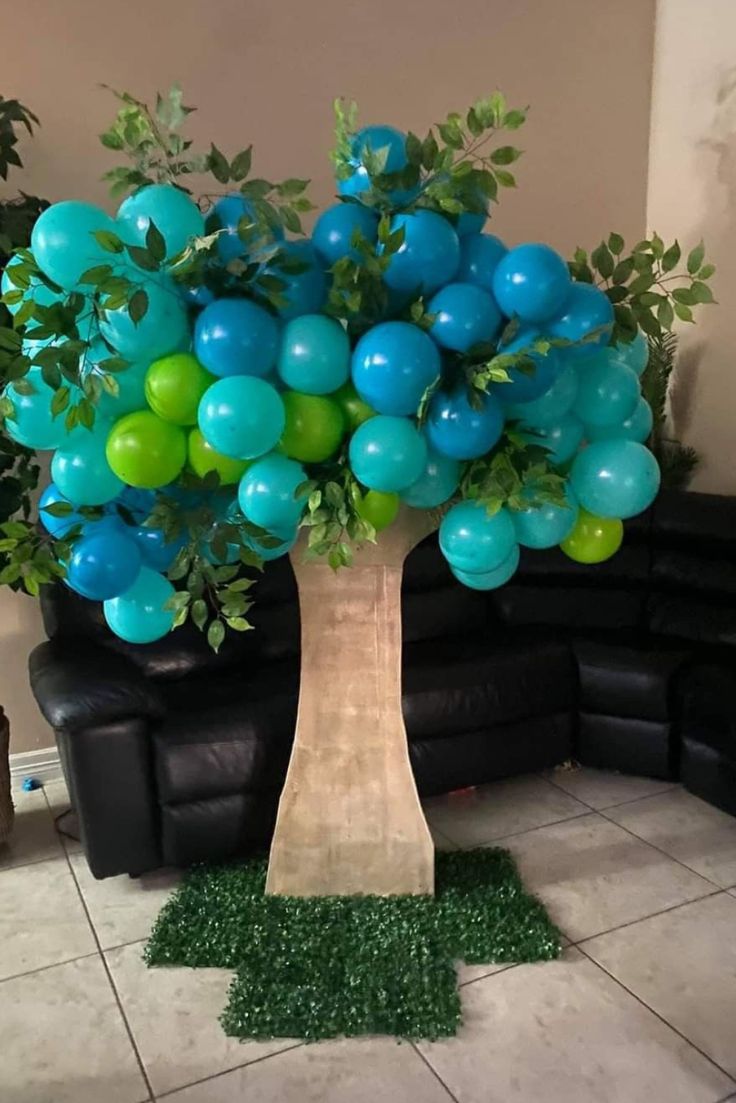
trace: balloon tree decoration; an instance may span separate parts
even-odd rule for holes
[[[653,422],[638,381],[647,361],[647,337],[692,319],[692,306],[712,301],[702,246],[693,248],[680,271],[680,247],[653,235],[628,250],[618,233],[568,262],[543,242],[509,246],[483,228],[521,153],[502,138],[526,121],[498,92],[418,136],[386,125],[358,128],[355,105],[336,104],[336,198],[304,236],[300,216],[312,208],[301,178],[277,184],[252,176],[250,147],[229,160],[216,146],[197,156],[181,132],[189,112],[177,87],[150,107],[126,93],[102,144],[132,159],[106,173],[113,196],[124,197],[114,217],[84,201],[62,201],[42,212],[29,248],[16,251],[2,278],[2,296],[15,324],[0,331],[3,431],[20,444],[51,454],[51,481],[40,498],[40,524],[12,520],[2,527],[3,583],[21,584],[32,595],[56,579],[102,607],[111,632],[132,644],[150,644],[190,619],[217,651],[228,631],[246,631],[254,576],[266,561],[290,554],[298,582],[302,620],[302,674],[296,738],[271,852],[268,891],[293,895],[432,892],[434,855],[408,763],[400,693],[400,587],[403,558],[432,529],[454,578],[474,591],[490,591],[512,579],[522,550],[557,547],[579,563],[602,563],[622,544],[623,521],[648,508],[658,491],[659,469],[646,444]],[[195,201],[186,185],[202,171],[214,176],[214,190]]]

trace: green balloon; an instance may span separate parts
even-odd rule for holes
[[[353,433],[362,423],[375,416],[377,412],[360,398],[352,382],[348,382],[330,396],[339,406],[343,413],[348,430]]]
[[[379,532],[391,525],[396,518],[399,509],[400,501],[399,494],[392,492],[384,492],[369,490],[356,501],[355,508],[360,517],[369,522]]]
[[[285,428],[280,442],[286,456],[301,462],[321,462],[329,458],[338,449],[345,432],[345,420],[340,407],[330,398],[293,391],[286,391],[281,394],[286,416]]]
[[[622,521],[615,518],[605,518],[594,515],[580,507],[576,524],[568,536],[559,545],[562,551],[575,562],[586,564],[597,564],[611,558],[619,549],[623,540],[624,531]]]
[[[166,485],[177,478],[184,466],[187,456],[187,442],[185,434],[181,428],[163,420],[151,411],[137,411],[127,415],[114,424],[107,439],[106,452],[107,460],[114,473],[128,485],[139,488],[153,489]]]
[[[199,403],[205,391],[215,381],[215,377],[208,372],[191,353],[172,353],[151,363],[146,375],[145,392],[148,404],[156,415],[166,421],[181,426],[196,426]]]
[[[238,483],[253,461],[234,459],[216,451],[207,441],[199,429],[195,427],[190,433],[188,439],[188,455],[189,463],[193,471],[201,478],[214,471],[219,475],[221,485],[230,485]]]

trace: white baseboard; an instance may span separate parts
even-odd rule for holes
[[[9,756],[12,789],[16,790],[20,789],[24,778],[32,777],[44,784],[63,779],[63,775],[58,750],[54,745],[36,750],[14,753]]]

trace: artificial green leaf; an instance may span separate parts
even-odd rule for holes
[[[614,232],[610,232],[608,240],[608,249],[616,256],[620,255],[624,248],[624,240],[622,236]]]
[[[507,165],[516,161],[521,155],[521,151],[511,146],[504,146],[496,149],[491,152],[490,157],[491,162],[495,165]]]
[[[150,221],[146,233],[145,242],[146,248],[151,257],[157,262],[162,262],[166,257],[166,243],[164,238],[160,231],[156,226],[153,221]]]
[[[128,312],[132,322],[136,324],[141,321],[147,312],[148,308],[148,296],[145,290],[140,288],[133,293],[128,303]]]
[[[693,316],[692,311],[689,306],[686,305],[681,302],[675,301],[674,308],[675,313],[680,320],[686,322],[693,322]]]
[[[104,251],[116,254],[123,253],[125,246],[121,239],[113,232],[106,230],[98,230],[93,232],[93,236],[97,242]]]
[[[234,181],[238,182],[246,178],[250,172],[252,159],[252,145],[238,153],[231,163],[230,168],[230,173]]]
[[[219,620],[213,620],[210,624],[207,635],[207,640],[210,647],[217,653],[225,637],[225,629],[223,623]]]
[[[679,262],[681,255],[681,250],[678,242],[676,240],[673,245],[666,250],[662,256],[661,261],[662,271],[668,272],[674,269]]]
[[[690,275],[694,275],[698,272],[702,265],[705,253],[705,249],[703,240],[689,252],[687,260],[687,270]],[[703,278],[701,272],[701,278]]]
[[[212,143],[207,160],[207,166],[215,178],[220,183],[225,184],[229,182],[230,178],[230,168],[226,159],[219,149]]]
[[[513,174],[503,169],[496,169],[494,174],[498,184],[504,187],[516,187],[516,180]]]

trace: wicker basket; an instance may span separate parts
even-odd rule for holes
[[[12,831],[14,816],[14,808],[11,795],[10,768],[9,763],[9,724],[2,708],[0,706],[0,845],[7,841]]]

